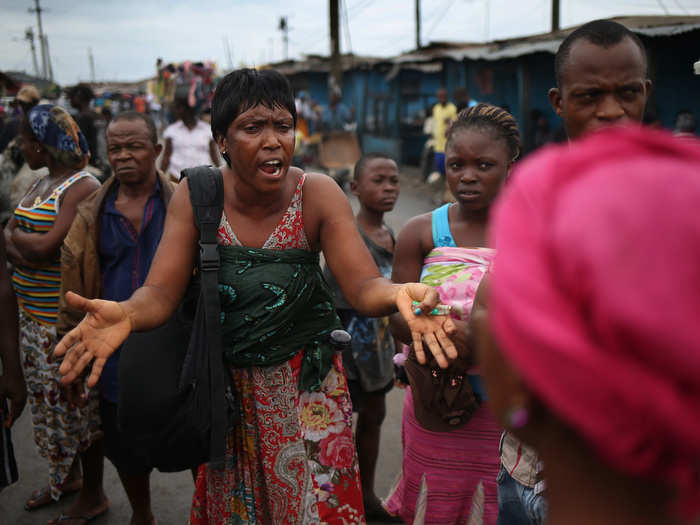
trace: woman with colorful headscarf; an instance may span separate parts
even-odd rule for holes
[[[676,140],[665,132],[632,128],[603,130],[574,145],[551,148],[528,159],[516,173],[495,209],[489,240],[498,248],[488,289],[480,289],[472,321],[479,340],[480,365],[489,391],[490,407],[506,428],[538,451],[544,463],[550,525],[594,523],[600,525],[683,523],[700,512],[700,331],[697,320],[700,307],[700,224],[696,215],[700,198],[700,144]]]
[[[86,139],[71,116],[62,107],[46,104],[34,107],[27,114],[21,129],[21,142],[24,158],[32,169],[48,168],[49,173],[37,181],[23,197],[4,231],[8,256],[14,265],[13,284],[20,309],[20,345],[23,369],[29,394],[35,443],[40,454],[49,460],[49,481],[47,487],[35,491],[27,501],[24,508],[32,510],[57,500],[65,493],[78,491],[84,485],[85,514],[106,503],[101,484],[82,482],[77,457],[79,452],[87,451],[100,435],[96,400],[81,409],[71,406],[59,384],[58,363],[48,363],[47,358],[56,343],[55,325],[60,291],[60,248],[74,218],[78,204],[100,186],[99,182],[83,169],[90,158]]]

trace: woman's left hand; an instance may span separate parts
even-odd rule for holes
[[[446,333],[444,325],[450,318],[446,315],[433,315],[429,314],[439,303],[439,295],[435,289],[426,285],[418,283],[407,283],[402,285],[397,294],[396,303],[397,307],[410,328],[416,357],[421,364],[426,364],[426,359],[423,344],[425,342],[440,367],[448,368],[448,361],[456,358],[458,354],[455,346]],[[414,306],[414,301],[418,303]]]

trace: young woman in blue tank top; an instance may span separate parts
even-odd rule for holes
[[[496,197],[519,150],[519,135],[516,120],[504,110],[486,103],[462,111],[448,132],[446,155],[447,182],[457,202],[445,205],[430,213],[412,218],[400,233],[397,243],[392,278],[396,283],[418,279],[437,289],[442,303],[450,306],[450,320],[444,324],[463,361],[474,363],[472,349],[469,343],[467,324],[478,283],[487,271],[495,253],[486,243],[486,231],[490,206]],[[476,367],[465,370],[475,396],[481,403],[469,420],[458,428],[445,432],[433,432],[421,426],[414,410],[414,398],[409,388],[405,399],[402,426],[403,451],[402,474],[386,501],[386,508],[392,515],[398,515],[407,523],[413,523],[416,515],[424,515],[424,523],[447,524],[466,523],[473,513],[486,524],[496,525],[498,510],[496,480],[499,468],[498,446],[501,429],[486,410],[486,396]],[[394,334],[406,343],[410,343],[405,323],[395,317],[391,322]],[[448,363],[436,357],[437,362],[443,369]],[[416,356],[420,362],[422,357],[416,348]]]

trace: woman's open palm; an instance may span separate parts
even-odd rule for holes
[[[414,313],[415,306],[414,301],[418,303],[420,310],[424,312],[429,312],[439,303],[439,296],[436,290],[424,284],[416,283],[408,283],[403,285],[397,296],[397,306],[410,328],[416,357],[420,363],[424,364],[426,360],[423,346],[425,342],[440,367],[447,368],[449,361],[457,358],[457,351],[454,344],[447,335],[446,328],[452,327],[449,316],[424,314],[418,315]]]
[[[75,380],[94,358],[94,363],[87,381],[87,386],[92,387],[97,383],[107,358],[122,344],[132,330],[131,321],[123,307],[118,302],[95,299],[90,300],[71,292],[67,292],[66,299],[71,306],[87,313],[82,321],[59,341],[54,351],[54,355],[58,357],[65,356],[59,370],[64,384],[69,384]]]

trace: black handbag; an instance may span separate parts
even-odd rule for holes
[[[182,175],[187,178],[195,221],[200,232],[198,264],[184,299],[175,314],[163,325],[151,331],[131,334],[122,347],[119,368],[120,387],[118,417],[122,438],[144,461],[144,468],[155,468],[164,472],[174,472],[194,468],[201,464],[221,460],[225,457],[226,435],[236,416],[231,377],[224,364],[221,338],[218,281],[219,258],[216,237],[223,207],[223,183],[219,169],[203,166],[182,171]]]

